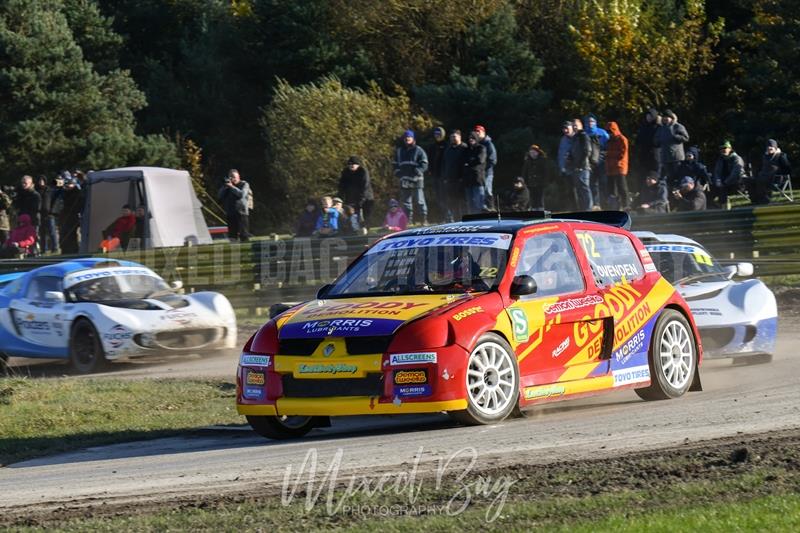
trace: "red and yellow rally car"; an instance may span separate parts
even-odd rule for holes
[[[237,372],[237,407],[257,433],[274,439],[301,436],[315,426],[328,424],[330,416],[446,412],[468,425],[498,422],[532,404],[633,387],[646,400],[674,398],[700,388],[698,368],[703,350],[688,306],[670,283],[661,277],[643,244],[627,230],[631,219],[623,212],[561,214],[555,219],[542,212],[491,218],[470,217],[464,222],[410,230],[386,236],[367,249],[335,282],[320,289],[317,299],[291,308],[265,324],[245,345]]]

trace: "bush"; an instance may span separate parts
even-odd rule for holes
[[[394,194],[396,187],[391,164],[395,142],[404,129],[410,127],[418,129],[430,127],[430,122],[421,117],[412,116],[408,97],[402,91],[396,96],[388,96],[374,84],[366,90],[345,87],[336,77],[326,77],[316,83],[294,86],[283,80],[278,81],[271,104],[265,109],[261,122],[268,145],[268,169],[270,196],[273,200],[267,204],[274,225],[288,226],[293,223],[308,198],[336,194],[339,176],[349,155],[359,155],[370,173],[376,197],[379,202]]]

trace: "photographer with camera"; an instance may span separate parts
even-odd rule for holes
[[[706,196],[696,185],[695,180],[689,176],[684,176],[680,183],[680,189],[676,189],[672,191],[672,202],[675,211],[683,212],[688,211],[700,211],[706,209]]]
[[[229,240],[233,241],[237,239],[241,242],[247,242],[250,236],[249,231],[249,212],[252,195],[249,183],[241,178],[237,169],[231,169],[224,181],[224,185],[219,190],[218,197],[226,214]]]

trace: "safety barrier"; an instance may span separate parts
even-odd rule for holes
[[[720,210],[652,215],[634,215],[632,229],[667,234],[679,234],[696,240],[709,250],[721,263],[728,264],[744,261],[753,262],[758,276],[800,275],[800,205],[792,203],[772,206],[742,207],[729,210]]]
[[[187,292],[213,290],[225,293],[237,309],[254,314],[266,313],[269,306],[277,302],[302,300],[311,297],[320,286],[333,280],[354,259],[376,240],[377,236],[317,239],[258,240],[247,243],[218,243],[200,246],[156,249],[109,254],[109,258],[125,259],[142,263],[155,270],[168,281],[181,280]],[[738,208],[727,210],[651,215],[634,215],[632,229],[684,235],[698,241],[723,263],[753,262],[758,276],[800,274],[800,205],[784,204],[775,206]],[[65,256],[48,256],[39,258],[0,261],[0,273],[23,270],[69,259]]]

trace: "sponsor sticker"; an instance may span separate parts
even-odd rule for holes
[[[571,338],[567,337],[557,346],[551,354],[552,358],[557,358],[569,347]]]
[[[148,269],[139,267],[114,267],[110,268],[103,268],[80,271],[66,275],[63,284],[66,289],[74,285],[88,280],[120,276],[145,276],[162,279],[152,271]]]
[[[323,364],[300,364],[297,368],[297,372],[300,374],[314,375],[325,374],[337,375],[338,374],[354,374],[358,372],[358,367],[355,365],[343,363],[327,363]]]
[[[455,321],[459,321],[469,316],[483,312],[482,306],[475,306],[463,310],[453,315],[452,317]]]
[[[645,262],[644,264],[643,262],[645,272],[650,273],[656,272],[657,270],[656,266],[651,262]]]
[[[271,361],[270,356],[266,355],[262,355],[242,354],[240,358],[240,365],[245,366],[269,366]]]
[[[424,370],[409,370],[407,371],[399,371],[394,373],[394,385],[425,384],[428,382],[427,372]]]
[[[435,363],[437,362],[437,356],[436,352],[421,352],[417,353],[412,353],[390,354],[390,365],[394,366],[418,364]]]
[[[502,249],[506,250],[510,247],[511,239],[509,234],[502,233],[470,233],[469,235],[449,234],[444,234],[428,236],[409,236],[389,238],[376,244],[367,251],[367,255],[377,253],[418,248],[425,248],[443,246],[471,246]]]
[[[614,352],[613,356],[615,360],[622,364],[624,364],[634,355],[644,350],[644,343],[646,334],[643,328],[630,338],[618,349]]]
[[[405,397],[411,397],[428,396],[432,394],[432,390],[431,385],[426,384],[424,385],[419,385],[395,387],[394,390],[394,395],[402,398]]]
[[[172,309],[163,314],[161,318],[163,320],[168,320],[177,323],[181,325],[187,325],[198,317],[196,313],[183,311],[179,309]]]
[[[597,295],[589,295],[584,297],[568,299],[551,304],[545,305],[543,309],[546,314],[553,314],[592,306],[603,303],[603,298]]]
[[[650,381],[649,365],[642,365],[640,366],[632,367],[628,369],[616,370],[612,372],[614,379],[614,387],[631,384]]]
[[[552,385],[529,387],[525,388],[525,398],[528,400],[545,398],[564,395],[566,390],[563,385],[557,385]]]
[[[246,385],[250,385],[263,386],[265,383],[265,375],[263,372],[259,372],[251,370],[248,370],[246,374]]]
[[[529,329],[527,316],[524,310],[519,308],[509,308],[508,312],[512,322],[514,339],[518,342],[526,342],[529,338]]]
[[[34,314],[29,314],[24,317],[16,317],[15,321],[18,328],[25,330],[29,334],[44,334],[51,331],[51,324],[46,321],[36,320]]]
[[[117,324],[102,336],[103,338],[114,350],[120,347],[132,338],[133,333],[122,325]]]
[[[263,387],[249,386],[245,386],[243,390],[243,394],[244,398],[252,400],[263,400],[265,397],[265,391]]]

